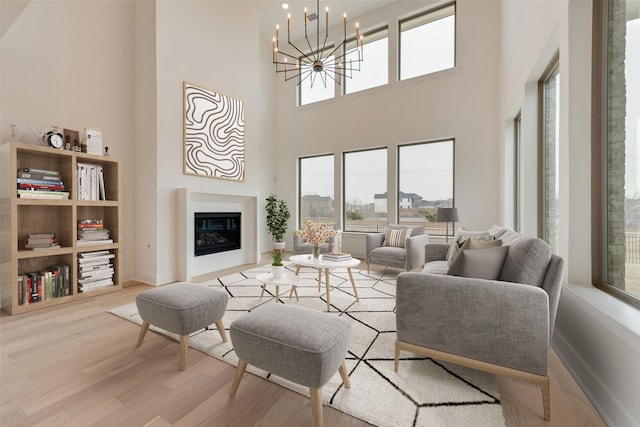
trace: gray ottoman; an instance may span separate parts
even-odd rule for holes
[[[210,288],[206,286],[191,283],[179,282],[140,293],[136,297],[136,304],[140,315],[143,320],[136,347],[140,347],[148,328],[152,325],[173,333],[180,335],[180,370],[185,370],[189,335],[191,333],[215,323],[223,342],[227,341],[222,318],[226,310],[229,296],[226,292]]]
[[[351,324],[347,319],[305,308],[287,305],[277,304],[264,306],[235,320],[230,326],[230,335],[234,349],[239,359],[238,365],[229,396],[235,395],[247,365],[249,364],[301,385],[309,387],[312,404],[314,426],[322,426],[322,388],[338,369],[346,389],[351,387],[344,360],[347,352],[351,331]]]

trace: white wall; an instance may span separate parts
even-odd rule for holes
[[[1,43],[1,61],[0,142],[5,143],[11,139],[10,124],[17,124],[19,142],[38,143],[29,125],[40,131],[52,125],[83,131],[86,125],[101,128],[103,132],[103,145],[108,146],[111,155],[120,159],[123,179],[121,203],[122,208],[121,241],[121,273],[124,278],[130,278],[134,269],[133,232],[133,186],[127,184],[133,181],[131,162],[134,153],[133,74],[133,3],[106,1],[76,1],[54,2],[35,1],[23,3],[24,8],[15,14],[15,19],[3,32]]]
[[[255,2],[208,2],[196,1],[156,2],[157,145],[157,200],[154,209],[157,221],[155,233],[149,238],[156,238],[150,244],[157,263],[153,283],[159,284],[178,280],[179,262],[178,246],[174,244],[179,238],[181,226],[178,222],[177,187],[200,188],[213,193],[256,196],[261,203],[272,188],[268,178],[273,172],[272,154],[273,134],[269,122],[273,120],[273,110],[269,108],[269,89],[262,78],[269,63],[262,61],[264,48],[269,49],[270,42],[259,37],[259,8]],[[183,175],[183,80],[244,101],[245,110],[246,160],[246,177],[244,182],[239,182]],[[148,212],[136,211],[136,222],[143,222]],[[264,212],[264,204],[259,203],[258,212]],[[262,248],[265,243],[259,237],[258,244]]]
[[[296,166],[298,157],[334,152],[339,163],[342,151],[379,147],[388,147],[389,166],[394,167],[398,144],[455,137],[455,196],[461,219],[459,224],[472,228],[486,228],[499,221],[498,156],[499,136],[497,132],[499,89],[498,85],[499,41],[499,4],[491,1],[459,2],[457,10],[457,68],[430,75],[398,82],[395,66],[390,68],[390,85],[301,107],[295,107],[295,82],[283,82],[280,74],[277,78],[277,178],[278,193],[292,206],[296,206]],[[368,15],[358,18],[361,28],[367,28],[387,21],[390,31],[389,55],[391,64],[395,64],[397,55],[397,22],[399,17],[428,6],[431,2],[402,1]],[[355,254],[362,252],[364,243],[353,236],[345,236],[345,249]],[[392,199],[396,193],[396,174],[390,169],[388,176],[388,191]],[[339,201],[342,189],[341,179],[335,179],[335,196]],[[290,230],[297,221],[292,217]],[[390,221],[394,220],[395,213],[390,213]]]
[[[588,1],[561,0],[550,2],[508,0],[501,3],[500,132],[504,137],[500,156],[506,159],[504,147],[509,146],[513,133],[508,130],[517,112],[522,111],[522,138],[523,150],[521,175],[523,179],[522,210],[524,232],[537,235],[537,190],[538,105],[537,82],[556,52],[560,54],[560,254],[567,260],[566,283],[560,301],[553,344],[556,351],[610,425],[639,425],[640,411],[634,401],[640,393],[640,316],[637,311],[591,286],[591,74],[592,4]],[[501,190],[507,190],[509,177],[503,174]],[[509,205],[503,203],[502,210],[504,216],[510,215]],[[505,194],[502,200],[510,200]]]

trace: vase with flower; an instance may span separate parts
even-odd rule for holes
[[[296,233],[314,247],[312,255],[315,261],[320,258],[320,245],[326,243],[328,239],[336,235],[336,231],[332,229],[325,223],[315,223],[309,219],[304,222],[304,227]]]

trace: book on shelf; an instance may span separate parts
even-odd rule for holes
[[[56,244],[44,245],[26,245],[25,248],[35,250],[44,250],[48,249],[61,248],[61,244],[59,243],[54,243]]]
[[[47,170],[31,168],[17,168],[17,178],[45,180],[60,181],[60,175],[59,171]]]
[[[326,253],[322,255],[324,260],[333,261],[341,261],[348,260],[352,258],[351,254],[345,253],[340,253],[336,254],[332,253]]]
[[[56,233],[52,232],[43,232],[41,233],[31,233],[29,234],[29,238],[39,238],[37,239],[46,238],[52,238],[56,237]]]
[[[100,165],[85,163],[77,163],[77,200],[106,200],[106,197],[104,181],[104,174],[102,166]]]
[[[59,200],[69,199],[69,192],[59,191],[41,190],[27,189],[29,190],[21,189],[17,189],[17,195],[19,198],[30,199],[61,199]]]
[[[64,191],[64,186],[60,184],[50,183],[52,184],[36,184],[24,183],[20,183],[16,185],[18,190],[37,190],[60,191]]]
[[[60,180],[43,180],[37,179],[21,178],[17,178],[16,181],[18,185],[36,185],[49,186],[53,185],[58,186],[62,186],[64,185],[62,181]]]
[[[55,264],[45,269],[35,272],[27,272],[19,276],[17,284],[18,290],[18,304],[23,305],[71,295],[70,268],[69,264]]]

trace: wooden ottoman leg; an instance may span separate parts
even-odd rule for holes
[[[227,342],[227,338],[226,334],[222,320],[218,320],[215,324],[216,324],[217,329],[223,341],[223,342]]]
[[[180,338],[180,371],[184,371],[186,367],[187,351],[188,347],[189,335],[181,335]]]
[[[239,359],[238,363],[231,388],[229,396],[234,397],[236,393],[243,375],[245,371],[247,366],[247,362]]]
[[[345,362],[343,362],[339,369],[339,372],[343,381],[345,388],[349,389],[351,388],[350,381],[348,374],[348,373]]]
[[[140,347],[147,332],[150,326],[149,322],[143,321],[143,323],[140,330],[136,346],[136,349]]]
[[[322,388],[310,388],[310,394],[312,406],[312,411],[314,427],[322,427],[323,425],[322,395]]]

